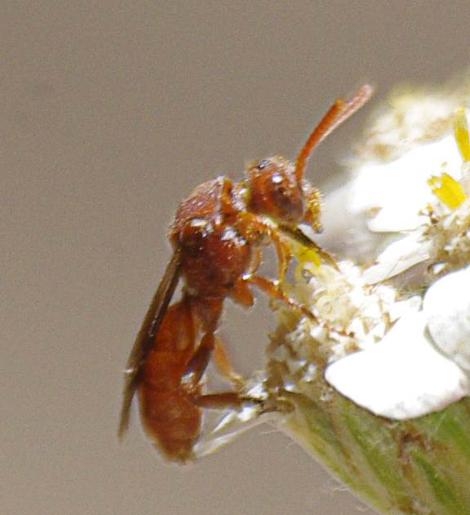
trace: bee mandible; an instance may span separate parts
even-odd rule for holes
[[[262,291],[269,297],[285,303],[314,319],[311,311],[287,295],[281,286],[291,259],[293,242],[312,249],[323,259],[333,261],[331,257],[301,231],[298,224],[307,223],[316,231],[320,230],[320,192],[304,178],[307,162],[314,148],[339,125],[367,102],[372,92],[370,85],[362,85],[349,100],[336,100],[313,130],[293,162],[278,156],[262,160],[249,166],[243,179],[235,183],[223,175],[200,185],[179,205],[168,233],[173,253],[138,334],[127,363],[119,429],[120,437],[127,431],[132,400],[138,392],[141,421],[146,432],[155,445],[167,459],[183,463],[194,458],[194,446],[200,434],[203,408],[239,407],[250,399],[242,395],[243,379],[234,371],[220,338],[216,333],[225,300],[229,298],[246,308],[254,304],[253,287]],[[205,371],[211,358],[223,376],[235,387],[227,392],[203,393],[202,382]],[[274,280],[257,273],[261,260],[261,248],[273,243],[278,261],[278,278]],[[180,278],[183,282],[181,300],[169,306]]]

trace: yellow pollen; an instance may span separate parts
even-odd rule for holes
[[[302,282],[303,271],[308,271],[311,273],[315,273],[315,269],[321,265],[321,259],[317,251],[296,245],[295,244],[294,254],[297,261],[297,265],[295,268],[295,277],[298,282]]]
[[[450,209],[455,209],[466,199],[466,195],[461,184],[446,173],[444,173],[439,176],[432,176],[428,181],[428,183],[436,197]]]
[[[463,160],[466,162],[470,161],[470,139],[468,125],[465,110],[463,107],[459,107],[455,112],[453,121],[453,125],[454,135],[458,148]]]

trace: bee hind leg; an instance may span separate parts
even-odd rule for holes
[[[255,404],[264,404],[264,401],[249,396],[245,396],[233,391],[229,391],[225,392],[220,392],[209,394],[191,395],[191,401],[201,408],[214,409],[239,408],[244,404],[248,403]]]

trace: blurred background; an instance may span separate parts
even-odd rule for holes
[[[124,364],[138,328],[170,254],[165,233],[178,201],[196,185],[221,173],[238,179],[246,161],[280,153],[292,158],[311,127],[335,97],[349,93],[366,80],[377,86],[375,100],[321,147],[307,175],[319,185],[338,171],[338,163],[361,133],[367,115],[396,82],[441,82],[469,66],[468,39],[469,2],[352,0],[274,2],[44,1],[3,3],[0,21],[0,134],[1,335],[0,512],[6,515],[78,514],[119,515],[212,515],[349,514],[368,510],[328,476],[297,445],[268,425],[251,431],[220,452],[184,469],[164,464],[145,439],[135,420],[124,446],[117,443],[116,430]],[[245,315],[233,307],[228,308],[222,330],[238,368],[246,374],[261,366],[268,332],[275,326],[262,298],[254,313]]]

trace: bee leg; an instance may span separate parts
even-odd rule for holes
[[[215,336],[215,345],[213,354],[214,362],[217,368],[222,375],[229,381],[230,381],[237,390],[244,386],[245,382],[242,376],[235,371],[230,361],[230,359],[220,338]]]
[[[243,396],[236,392],[229,391],[227,392],[221,392],[210,394],[193,395],[190,397],[192,402],[198,406],[204,408],[215,409],[238,408],[247,403],[258,404],[264,404],[261,400],[247,396]]]
[[[258,275],[252,275],[244,278],[243,280],[261,290],[270,297],[276,299],[297,310],[307,317],[314,321],[318,321],[314,314],[305,306],[299,303],[284,293],[280,287],[278,282]]]
[[[200,343],[187,365],[182,377],[182,383],[188,384],[197,385],[200,381],[209,363],[215,344],[215,336],[213,332],[207,332],[202,338]]]
[[[258,269],[260,267],[262,260],[262,255],[261,248],[257,247],[255,247],[252,252],[252,256],[250,264],[248,268],[248,273],[255,273]]]
[[[282,238],[277,230],[271,230],[269,235],[274,245],[277,257],[278,263],[278,278],[280,282],[284,281],[292,255],[289,246],[286,241]]]
[[[254,302],[254,298],[249,286],[243,278],[237,280],[234,286],[230,295],[233,300],[240,305],[245,307],[249,307],[253,306]]]
[[[249,241],[262,241],[265,243],[272,243],[274,246],[278,263],[278,277],[281,282],[284,281],[292,255],[289,244],[277,228],[263,221],[259,216],[249,212],[244,212],[242,216],[242,223],[246,236]],[[250,272],[255,272],[259,267],[261,260],[261,254],[258,249],[253,257],[252,263],[249,268]]]

